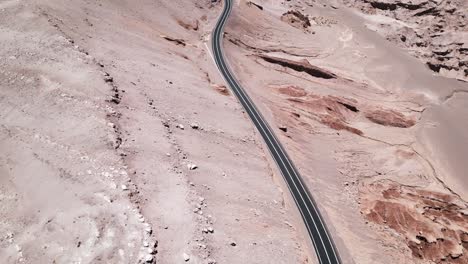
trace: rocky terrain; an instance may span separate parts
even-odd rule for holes
[[[468,2],[464,0],[444,0],[436,1],[416,0],[412,1],[388,0],[343,0],[346,6],[356,9],[362,13],[368,27],[382,35],[388,40],[405,49],[410,54],[418,58],[429,66],[431,70],[447,77],[468,81]]]
[[[299,213],[267,149],[242,108],[217,71],[210,50],[210,35],[222,7],[221,1],[202,0],[190,1],[126,1],[0,0],[0,150],[0,263],[318,263]],[[468,259],[468,182],[466,178],[468,147],[468,128],[466,42],[466,1],[400,1],[242,0],[236,1],[224,35],[225,53],[232,70],[281,140],[317,202],[344,263],[466,263]]]
[[[343,259],[347,263],[464,263],[468,254],[466,240],[468,218],[464,175],[457,157],[460,150],[454,143],[467,144],[466,136],[452,136],[468,128],[468,121],[463,119],[456,128],[448,121],[462,117],[468,110],[465,103],[467,87],[464,82],[435,76],[426,64],[412,58],[395,43],[381,37],[363,26],[369,24],[371,19],[354,10],[360,6],[351,4],[351,9],[332,3],[316,1],[290,1],[281,6],[273,1],[256,1],[263,9],[241,4],[227,28],[228,56],[237,74],[271,123],[277,126],[278,132],[324,212]],[[427,36],[427,42],[435,43],[432,37]]]
[[[466,252],[468,246],[467,235],[468,228],[466,216],[466,204],[456,196],[444,193],[428,191],[423,189],[400,185],[390,182],[384,183],[371,183],[362,190],[366,197],[363,203],[365,217],[374,223],[387,226],[404,237],[414,257],[438,263],[466,263],[468,259]]]
[[[2,41],[0,52],[0,182],[0,263],[269,263],[272,257],[282,263],[305,261],[310,253],[303,242],[302,225],[295,217],[296,210],[292,203],[286,202],[283,192],[272,176],[274,167],[267,162],[259,138],[235,99],[224,85],[209,54],[208,38],[221,9],[220,3],[200,0],[189,3],[185,1],[83,1],[0,1],[0,34]]]

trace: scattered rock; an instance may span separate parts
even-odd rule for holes
[[[184,40],[180,39],[173,38],[168,36],[161,36],[165,39],[169,41],[173,42],[177,45],[184,46],[186,46],[186,44]]]
[[[154,260],[154,256],[152,254],[148,254],[147,256],[146,254],[145,261],[148,263],[152,263]]]
[[[300,11],[290,10],[282,15],[281,18],[282,21],[286,22],[292,26],[301,29],[306,29],[310,27],[311,25],[309,18],[305,15],[303,15]]]
[[[157,251],[155,250],[157,249],[151,248],[150,247],[148,248],[147,249],[148,254],[154,255]]]
[[[194,170],[198,168],[199,167],[195,164],[188,163],[190,164],[187,164],[188,169],[190,170]]]
[[[125,191],[126,190],[128,190],[128,187],[126,185],[122,184],[121,187],[121,189]]]
[[[312,17],[311,20],[312,20],[314,25],[321,26],[326,26],[331,27],[329,26],[334,25],[338,23],[336,20],[329,18],[321,16],[315,16],[317,17]]]
[[[186,253],[183,253],[183,258],[185,262],[188,262],[190,260],[190,256]]]
[[[199,129],[199,127],[198,123],[191,123],[191,125],[190,125],[192,129]]]
[[[147,226],[145,229],[145,231],[149,234],[153,233],[152,232],[152,230],[151,226]]]
[[[10,232],[7,232],[6,237],[7,239],[14,238],[14,233]]]
[[[217,92],[218,92],[223,95],[228,96],[230,95],[229,89],[224,85],[213,85],[213,86]]]
[[[237,245],[236,242],[232,241],[231,243],[230,241],[230,245],[234,247],[235,246]]]
[[[178,124],[176,127],[182,130],[184,130],[184,126],[182,124]]]
[[[280,125],[279,128],[281,131],[286,132],[288,131],[287,127],[283,125]]]
[[[114,81],[112,76],[111,76],[107,73],[106,74],[105,72],[104,81],[108,83],[112,83]]]

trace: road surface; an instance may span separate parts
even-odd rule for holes
[[[232,10],[232,0],[225,0],[223,11],[218,21],[212,34],[212,48],[215,61],[219,70],[230,87],[242,105],[263,138],[284,179],[301,214],[315,249],[320,264],[337,264],[341,263],[339,256],[331,237],[321,216],[317,206],[295,167],[270,127],[255,106],[245,91],[236,80],[234,76],[229,68],[224,56],[222,47],[224,26]]]

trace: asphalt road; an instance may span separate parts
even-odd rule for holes
[[[286,152],[270,127],[255,106],[245,91],[236,80],[231,70],[230,70],[223,54],[223,37],[224,27],[232,9],[232,0],[225,0],[224,8],[212,34],[212,48],[214,55],[214,59],[222,75],[242,105],[263,138],[271,154],[283,176],[301,214],[315,249],[319,262],[324,264],[329,263],[337,264],[341,262],[340,258],[316,204],[292,162]]]

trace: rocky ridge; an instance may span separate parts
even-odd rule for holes
[[[376,18],[368,27],[376,31],[390,41],[407,50],[410,54],[423,61],[433,71],[445,76],[468,81],[468,2],[463,0],[437,0],[433,1],[423,0],[343,0],[346,6],[357,9],[366,14]],[[382,16],[390,18],[392,20],[382,20],[377,17]]]

